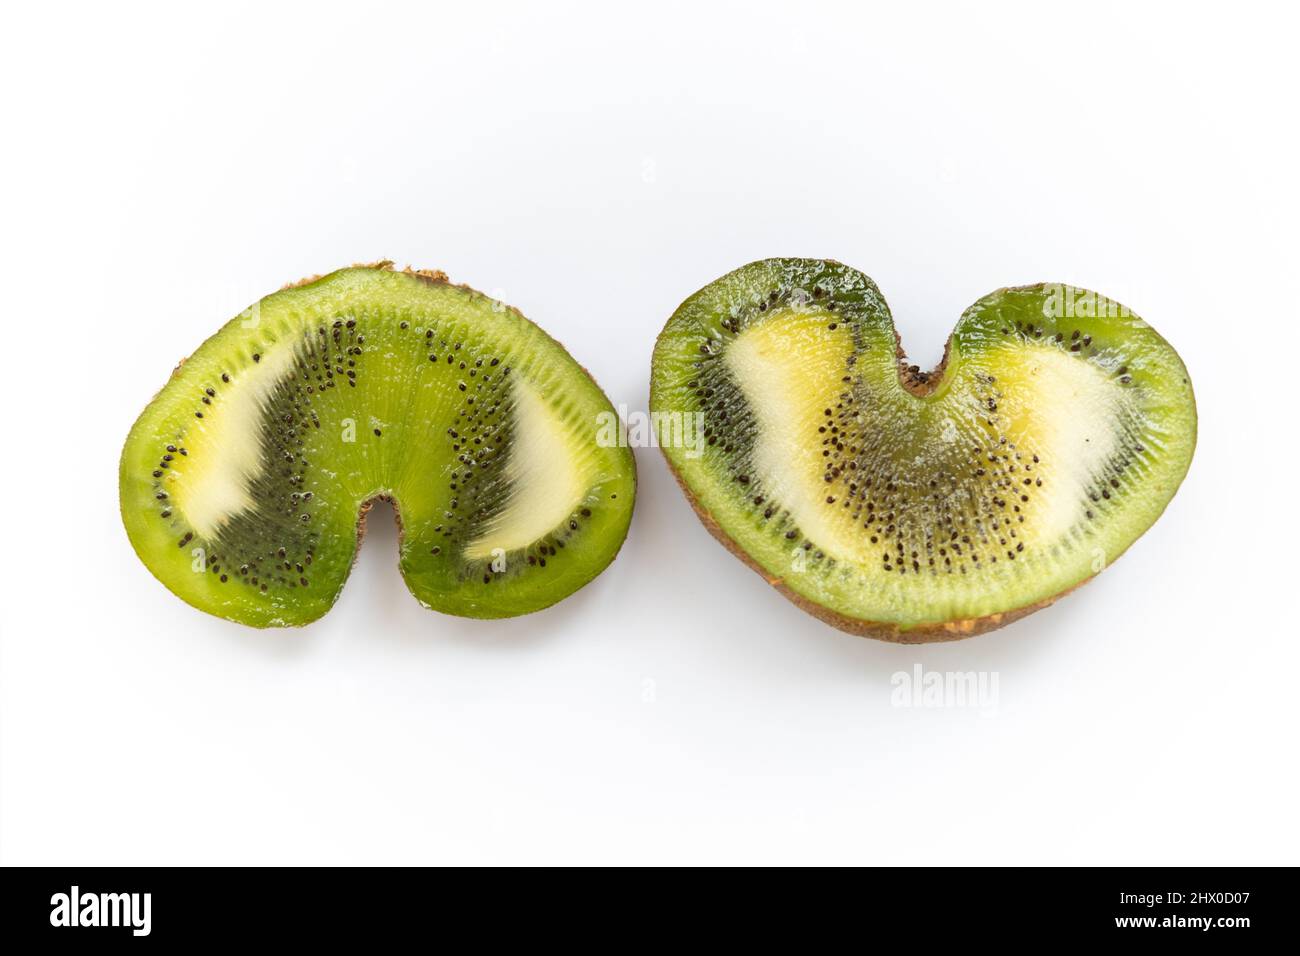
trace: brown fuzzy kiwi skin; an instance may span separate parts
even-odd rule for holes
[[[954,641],[986,633],[1004,626],[1046,607],[1090,581],[1093,575],[1054,595],[1036,603],[981,617],[922,624],[905,630],[895,624],[855,618],[839,614],[797,593],[788,587],[780,577],[772,577],[723,529],[697,500],[672,463],[664,456],[671,473],[703,525],[716,540],[799,608],[825,623],[845,632],[886,642],[906,645]]]

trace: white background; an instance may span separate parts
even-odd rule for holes
[[[656,4],[629,5],[349,4],[9,8],[3,31],[3,496],[9,511],[0,559],[0,862],[49,864],[427,862],[1297,863],[1297,696],[1295,379],[1297,170],[1295,25],[1282,7],[1102,5]],[[170,595],[133,556],[117,513],[116,462],[128,428],[176,363],[229,317],[287,280],[378,257],[438,269],[515,305],[569,346],[616,402],[645,408],[652,341],[682,298],[739,264],[774,255],[838,258],[873,275],[888,298],[913,359],[929,368],[962,308],[999,285],[1067,280],[1127,303],[1175,344],[1191,370],[1200,407],[1200,445],[1188,478],[1165,515],[1111,571],[1055,606],[987,637],[918,649],[842,635],[798,611],[708,538],[652,448],[638,452],[641,486],[632,532],[616,565],[573,598],[530,618],[483,624],[421,610],[398,577],[390,510],[376,512],[357,568],[335,610],[303,631],[259,632],[205,616]],[[996,708],[891,707],[891,674],[924,668],[998,674]]]

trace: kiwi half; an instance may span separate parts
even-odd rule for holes
[[[947,343],[944,361],[933,373],[906,365],[887,305],[869,277],[833,261],[773,258],[743,266],[683,302],[659,336],[652,363],[651,409],[664,455],[709,531],[804,609],[849,632],[900,642],[955,639],[987,631],[1050,603],[1112,562],[1157,519],[1174,494],[1190,465],[1196,438],[1196,410],[1188,372],[1171,346],[1129,310],[1095,293],[1055,284],[994,291],[965,311]],[[701,427],[698,445],[672,438],[693,434],[692,419]]]
[[[383,263],[346,269],[285,288],[236,317],[183,362],[133,426],[122,453],[119,478],[122,517],[137,555],[168,588],[200,610],[253,626],[301,625],[322,616],[335,602],[353,563],[370,503],[379,497],[394,501],[401,525],[400,570],[413,595],[430,608],[471,618],[506,617],[545,608],[577,590],[610,564],[627,534],[635,493],[635,465],[629,449],[598,440],[598,423],[615,415],[605,394],[562,347],[519,313],[436,272],[397,271]]]

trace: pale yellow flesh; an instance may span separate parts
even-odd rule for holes
[[[490,558],[529,545],[556,527],[575,510],[596,477],[591,457],[572,454],[581,443],[572,426],[564,421],[536,389],[521,378],[516,378],[512,386],[515,406],[514,444],[505,470],[511,489],[505,508],[488,522],[481,534],[466,546],[463,554],[470,560]]]
[[[855,523],[823,504],[821,446],[808,441],[824,419],[823,410],[840,390],[844,355],[850,353],[852,343],[846,330],[827,331],[825,321],[803,315],[787,315],[748,327],[731,344],[724,358],[753,409],[759,427],[753,462],[772,498],[780,502],[803,532],[826,553],[844,560],[858,561],[865,558],[865,540]],[[790,361],[791,354],[799,354],[799,361]]]
[[[259,436],[267,402],[281,380],[292,373],[295,356],[291,341],[283,340],[263,355],[255,374],[244,375],[224,387],[220,394],[188,428],[184,440],[188,455],[175,457],[163,480],[173,504],[196,533],[203,538],[214,538],[234,516],[257,507],[248,490],[261,473],[264,465]]]
[[[1117,450],[1117,438],[1111,423],[1126,414],[1125,398],[1101,369],[1048,346],[991,349],[984,361],[999,369],[999,379],[1017,387],[1008,389],[999,410],[1008,419],[1007,432],[1019,446],[1037,449],[1042,459],[1038,472],[1051,491],[1034,497],[1026,509],[1027,520],[1020,535],[1027,545],[1056,542],[1079,522],[1087,507],[1086,481],[1090,465],[1106,460]]]

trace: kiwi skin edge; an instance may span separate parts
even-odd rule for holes
[[[800,609],[829,625],[850,634],[898,644],[919,644],[961,640],[994,630],[1046,607],[1090,581],[1095,575],[1086,578],[1071,587],[1037,603],[977,618],[961,619],[917,626],[904,630],[894,624],[854,618],[836,613],[802,596],[785,586],[783,579],[770,577],[713,519],[699,504],[670,461],[665,458],[670,471],[703,525],[716,540]]]

